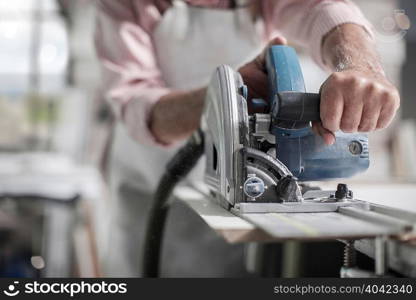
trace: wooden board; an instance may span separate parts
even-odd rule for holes
[[[241,218],[236,216],[228,211],[213,203],[203,198],[201,199],[189,199],[185,201],[208,225],[225,239],[229,243],[247,242],[258,241],[270,241],[274,238],[252,224]]]
[[[187,203],[211,228],[223,236],[228,242],[235,243],[240,242],[265,241],[291,239],[304,239],[311,240],[345,238],[363,238],[387,233],[388,229],[381,226],[335,213],[303,214],[271,214],[267,216],[256,214],[245,215],[244,220],[212,202],[206,194],[187,187],[182,187],[175,192],[176,196]],[[402,208],[416,213],[416,184],[352,184],[353,189],[358,198],[371,202],[397,208]],[[325,183],[319,185],[327,189],[334,189],[335,183]]]
[[[187,188],[176,191],[176,196],[186,203],[214,230],[225,238],[230,243],[262,241],[273,241],[294,240],[301,236],[303,241],[307,235],[309,240],[331,239],[340,238],[346,239],[362,237],[363,239],[356,240],[355,245],[357,250],[369,256],[374,258],[374,248],[373,239],[364,238],[383,232],[385,228],[359,220],[349,220],[347,216],[334,213],[304,214],[271,214],[267,217],[257,218],[252,216],[250,222],[236,216],[209,200],[206,194]],[[410,212],[416,211],[416,185],[406,184],[363,185],[353,184],[355,193],[359,198],[368,200],[370,202],[395,208],[405,209]],[[390,268],[406,276],[416,277],[416,240],[402,236],[402,240],[388,240],[388,264]],[[334,189],[334,185],[326,184],[325,188]],[[256,223],[266,230],[259,229]]]
[[[357,239],[373,237],[384,235],[397,234],[397,229],[372,223],[347,216],[339,213],[278,213],[256,214],[245,214],[241,217],[260,227],[276,240],[321,240],[344,239]]]

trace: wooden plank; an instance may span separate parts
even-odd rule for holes
[[[185,201],[209,226],[223,237],[227,242],[232,243],[262,241],[268,241],[273,239],[273,238],[254,225],[222,208],[209,200],[201,198],[202,199],[189,199]]]
[[[203,192],[185,186],[177,188],[174,192],[174,196],[188,205],[215,231],[223,237],[228,243],[237,243],[259,241],[270,241],[274,239],[263,231],[252,224],[221,207],[212,201],[210,201],[208,196]]]
[[[397,233],[397,229],[368,222],[351,217],[338,213],[278,213],[256,214],[246,214],[242,215],[243,218],[260,227],[276,240],[321,240],[344,239],[357,239]]]
[[[384,233],[389,229],[373,224],[336,213],[280,214],[270,214],[265,218],[264,214],[257,220],[255,216],[245,217],[249,222],[238,217],[209,200],[205,193],[190,190],[179,190],[176,195],[186,203],[214,230],[225,238],[229,243],[261,241],[276,241],[301,239],[305,240],[348,239],[357,239],[356,244],[357,250],[374,258],[374,249],[373,240],[365,238]],[[366,199],[370,202],[406,210],[412,213],[416,209],[415,204],[416,186],[411,184],[375,185],[359,185],[353,184],[353,190],[362,199]],[[399,240],[389,240],[388,263],[391,268],[407,276],[416,277],[416,264],[414,258],[416,254],[416,241],[413,236],[401,236]],[[326,183],[326,189],[335,189],[331,184]],[[259,230],[257,224],[266,230]]]
[[[232,242],[268,241],[273,240],[296,239],[316,240],[328,239],[367,238],[382,234],[394,233],[388,228],[336,213],[319,213],[271,214],[267,216],[263,214],[248,214],[240,218],[209,200],[206,194],[187,188],[182,188],[175,194],[191,206],[201,218],[214,230],[223,236],[227,241]],[[370,202],[407,210],[411,212],[416,212],[416,184],[364,184],[350,183],[355,195],[359,198]],[[336,183],[324,183],[319,185],[326,189],[332,189],[336,188]]]

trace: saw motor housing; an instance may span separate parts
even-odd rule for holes
[[[258,207],[248,204],[269,204],[253,211],[273,210],[274,204],[304,204],[309,196],[303,194],[297,181],[311,181],[350,177],[367,169],[369,165],[368,138],[365,134],[347,134],[337,131],[335,144],[330,146],[324,144],[322,138],[314,134],[311,129],[311,121],[319,121],[320,94],[306,93],[304,81],[298,58],[293,48],[279,45],[269,47],[266,57],[266,66],[269,82],[268,99],[256,99],[252,102],[266,106],[268,113],[249,115],[247,107],[248,90],[239,73],[224,65],[217,68],[209,84],[202,121],[202,128],[205,133],[205,146],[206,164],[205,179],[214,197],[219,203],[228,208],[232,207],[236,209]],[[339,202],[334,196],[327,196],[326,202]],[[342,201],[351,197],[345,194]]]

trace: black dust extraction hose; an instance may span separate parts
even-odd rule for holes
[[[143,261],[143,277],[159,277],[159,268],[161,252],[161,247],[164,233],[164,229],[169,207],[168,200],[174,188],[194,167],[202,155],[204,151],[203,134],[201,130],[197,130],[188,141],[174,156],[168,164],[165,172],[158,184],[152,203],[147,226],[145,239]]]

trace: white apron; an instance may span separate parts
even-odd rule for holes
[[[246,8],[231,10],[210,9],[190,6],[181,1],[175,1],[172,7],[166,11],[161,21],[156,28],[153,37],[159,65],[167,86],[176,89],[193,89],[207,85],[215,68],[223,63],[236,68],[253,59],[264,48],[262,22],[254,22],[250,11]],[[141,145],[131,139],[121,123],[116,125],[110,160],[110,183],[113,205],[111,213],[110,252],[105,258],[108,263],[107,275],[116,276],[140,276],[141,243],[143,235],[145,220],[153,192],[164,170],[166,164],[181,145],[171,149]],[[186,238],[177,223],[171,226],[176,228],[172,238],[174,245],[183,244],[184,248],[163,251],[169,262],[163,263],[164,276],[191,276],[192,272],[184,269],[193,261],[182,264],[180,259],[173,259],[177,253],[185,251],[197,252],[196,247],[198,242],[191,232],[186,232]],[[194,227],[200,232],[194,232],[198,236],[208,235],[209,229],[202,229],[197,226],[193,226],[192,221],[197,222],[191,214],[180,212],[180,208],[174,208],[172,214],[177,212],[187,228]],[[201,272],[202,276],[226,276],[227,274],[211,270],[204,273],[201,265],[195,273]],[[198,169],[191,177],[201,180],[204,164],[201,160]],[[216,236],[205,240],[212,248],[220,242]],[[190,246],[180,239],[192,238],[192,249],[185,249]],[[226,253],[236,248],[220,245]],[[211,253],[217,249],[210,249]],[[220,265],[225,263],[218,261]]]

